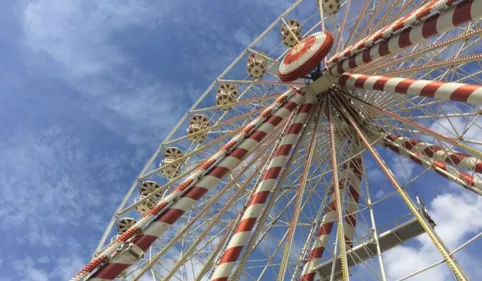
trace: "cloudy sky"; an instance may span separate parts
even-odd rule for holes
[[[155,148],[179,118],[210,83],[251,40],[286,8],[292,1],[274,0],[224,0],[215,5],[209,0],[183,1],[124,0],[74,0],[70,1],[50,0],[5,0],[0,11],[0,60],[2,67],[0,75],[0,179],[3,183],[0,193],[0,273],[0,281],[24,281],[67,280],[87,261],[111,215],[130,184]],[[429,208],[446,223],[471,221],[472,216],[482,216],[482,200],[461,194],[455,191],[441,195],[429,203]],[[420,238],[418,246],[400,248],[401,252],[388,257],[389,273],[398,276],[407,267],[396,262],[398,254],[418,258],[420,253],[432,255],[434,250],[425,246],[425,238]],[[453,245],[482,228],[482,223],[474,222],[470,224],[460,223],[456,235],[448,228],[444,230]],[[457,214],[447,213],[444,206],[460,204]],[[451,277],[442,269],[440,280]]]

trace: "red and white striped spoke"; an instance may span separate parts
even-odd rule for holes
[[[454,1],[452,0],[432,0],[418,9],[395,21],[391,24],[375,32],[342,51],[334,55],[328,62],[331,64],[338,62],[346,58],[359,52],[365,48],[370,47],[379,40],[387,38],[396,32],[400,31],[400,30],[413,25],[428,15],[438,12],[452,5]]]
[[[430,37],[448,31],[454,27],[471,21],[480,19],[482,16],[482,0],[464,0],[457,5],[442,12],[441,14],[437,14],[432,16],[413,27],[410,27],[395,35],[383,41],[338,62],[329,67],[329,73],[335,75],[339,75],[350,70],[372,61],[377,58],[385,56],[396,52],[404,48],[417,44]]]
[[[173,205],[164,210],[164,207],[159,208],[160,203],[150,211],[148,216],[153,216],[163,210],[163,212],[151,222],[147,222],[143,233],[133,239],[132,243],[141,249],[146,251],[152,244],[159,237],[176,221],[225,176],[243,160],[260,142],[271,131],[299,105],[304,101],[304,93],[300,91],[296,91],[288,100],[289,92],[277,99],[274,105],[269,107],[257,118],[244,128],[242,133],[235,137],[230,141],[216,154],[205,162],[201,167],[202,171],[208,172],[199,180],[201,174],[198,170],[194,179],[191,175],[187,180],[177,187],[173,193],[168,196],[170,200],[178,199]],[[120,252],[110,260],[88,279],[97,281],[104,280],[113,280],[121,273],[133,263],[127,260],[130,254],[126,252]],[[142,229],[138,222],[135,227],[130,229],[135,234],[139,233]],[[79,274],[72,280],[79,280],[83,276]],[[112,245],[121,245],[122,241]],[[164,202],[164,206],[169,205]],[[158,208],[157,212],[153,209]]]
[[[380,76],[375,76],[360,74],[343,73],[338,80],[339,85],[344,86],[369,90],[378,90],[402,94],[419,95],[417,96],[436,98],[436,99],[457,101],[475,104],[482,104],[482,85],[478,85],[450,82],[444,82],[428,80],[417,80],[404,78]]]
[[[242,215],[241,221],[237,225],[229,242],[219,261],[211,278],[212,281],[227,281],[240,255],[243,248],[248,241],[252,230],[262,213],[262,210],[281,172],[296,141],[309,117],[310,112],[316,99],[310,96],[307,96],[305,103],[301,105],[292,123],[287,129],[283,138],[267,168],[264,173],[263,178],[249,202],[247,203],[247,207]]]
[[[348,186],[348,196],[346,206],[346,214],[344,222],[345,241],[349,250],[352,248],[354,239],[355,231],[357,220],[357,215],[359,208],[359,204],[361,182],[363,173],[362,166],[363,162],[361,156],[357,156],[359,157],[354,158],[344,165],[344,168],[347,172],[347,176],[345,186]]]
[[[332,193],[330,202],[327,206],[326,211],[321,221],[320,226],[316,234],[315,240],[307,261],[303,269],[300,281],[313,281],[316,274],[316,267],[320,262],[330,235],[333,228],[333,224],[337,221],[337,214],[335,193]],[[341,198],[344,198],[346,184],[349,184],[349,192],[351,196],[348,198],[350,206],[350,210],[347,209],[347,213],[352,213],[353,211],[358,209],[359,189],[361,178],[360,166],[361,164],[361,159],[357,157],[351,160],[343,166],[343,170],[340,171],[339,187],[340,187]],[[356,214],[346,216],[344,223],[346,241],[352,241],[354,236],[354,227],[356,224]],[[356,202],[356,206],[352,204]],[[352,246],[347,243],[350,247]]]
[[[390,134],[385,137],[395,142],[409,150],[415,153],[430,157],[430,158],[448,163],[449,164],[454,164],[458,167],[477,172],[478,173],[482,173],[482,160],[464,153],[452,150],[445,149],[439,146],[424,142],[409,138],[396,134]]]
[[[414,162],[427,168],[433,169],[436,173],[444,177],[454,181],[473,191],[478,194],[482,195],[482,181],[466,173],[460,171],[456,168],[443,162],[430,158],[422,154],[413,152],[404,146],[405,142],[401,139],[396,139],[393,143],[390,138],[385,137],[383,142],[383,146],[387,147],[391,150],[413,161]]]

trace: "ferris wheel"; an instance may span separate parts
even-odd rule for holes
[[[402,244],[409,244],[418,237],[426,236],[440,261],[412,271],[396,280],[419,280],[434,268],[443,267],[454,280],[477,280],[457,258],[456,254],[472,244],[481,234],[466,238],[460,245],[449,245],[437,232],[437,222],[424,205],[435,189],[431,186],[437,181],[437,192],[448,192],[449,185],[461,192],[475,196],[482,196],[482,129],[480,119],[482,100],[481,26],[482,0],[344,0],[298,0],[284,12],[229,65],[190,108],[157,149],[125,196],[107,227],[92,259],[72,280],[212,280],[394,280],[387,271],[385,255]],[[456,206],[446,206],[447,210],[456,211]]]

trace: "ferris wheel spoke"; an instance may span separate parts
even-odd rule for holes
[[[179,158],[168,164],[164,165],[145,174],[140,176],[137,180],[142,180],[148,178],[153,175],[158,173],[162,169],[182,162],[182,160],[186,159],[214,145],[219,143],[228,137],[233,135],[237,133],[243,132],[248,127],[238,127],[237,129],[227,133],[221,136],[206,144],[201,146]],[[206,159],[203,159],[196,165],[171,179],[165,184],[158,189],[153,190],[150,194],[118,212],[118,214],[122,214],[134,208],[159,192],[159,190],[162,190],[170,186],[179,180],[191,174],[201,167]],[[272,109],[267,108],[262,112],[268,112]],[[212,153],[207,153],[208,157],[210,157]],[[268,134],[271,135],[272,131]]]
[[[273,223],[280,219],[283,214],[293,202],[296,197],[295,196],[291,196],[288,203],[275,219],[269,224],[268,229],[264,233],[262,238],[258,240],[258,243],[254,246],[256,247],[271,229]],[[317,197],[320,199],[313,198],[309,198],[305,201],[301,210],[304,210],[307,206],[307,205],[310,200],[317,205],[319,205],[318,200],[322,200],[324,203],[322,203],[323,207],[325,205],[327,197],[327,193],[324,193],[323,198]],[[313,184],[311,184],[311,191],[319,190],[320,182],[327,179],[320,178]],[[285,234],[280,242],[276,247],[276,251],[282,248],[282,243],[284,243],[284,240],[288,234],[289,231],[286,231]],[[291,280],[295,278],[298,267],[299,266],[295,266],[295,270],[291,276]],[[316,217],[319,217],[321,214],[322,207],[319,207]],[[307,227],[313,225],[308,218],[309,225],[308,223]],[[267,266],[263,272],[266,272],[268,266]],[[310,233],[314,231],[311,227]],[[262,276],[260,274],[259,281]],[[326,187],[329,184],[326,182]],[[273,270],[273,275],[276,274]],[[318,221],[315,218],[314,221]],[[287,264],[293,264],[292,262]],[[290,166],[287,166],[287,170],[288,168]],[[288,222],[285,223],[288,224]]]
[[[365,23],[362,30],[360,31],[353,41],[356,42],[358,42],[361,38],[372,26],[374,21],[377,16],[375,15],[379,15],[383,7],[387,4],[388,0],[381,0],[381,3],[378,3],[375,11],[374,11],[372,16],[368,18],[368,22]],[[387,14],[384,15],[387,16]]]
[[[318,9],[320,17],[321,29],[323,31],[325,31],[325,16],[324,16],[322,0],[314,0],[317,1]]]
[[[214,203],[216,203],[223,193],[219,192],[213,197],[212,197],[199,213],[188,222],[160,251],[150,258],[149,262],[145,265],[139,273],[132,281],[138,281],[146,271],[152,268],[152,267],[162,255],[166,253],[179,239],[183,237],[188,230],[203,216],[208,212]],[[222,209],[212,219],[210,224],[206,229],[211,229],[213,226],[212,220],[216,221],[235,201],[245,190],[246,186],[254,176],[255,176],[260,172],[255,168],[254,171],[248,176],[243,184],[238,186],[236,192],[227,201]],[[255,163],[260,159],[262,163],[267,157],[266,150],[269,146],[269,141],[267,145],[266,143],[247,164],[223,189],[230,189],[249,168],[251,164]],[[205,235],[206,230],[199,236]],[[172,268],[170,272],[176,272]],[[268,141],[271,137],[267,137]],[[181,264],[181,260],[177,262]],[[277,136],[277,133],[272,135]]]
[[[218,221],[221,217],[238,199],[241,194],[245,191],[247,186],[250,182],[259,172],[256,168],[251,174],[251,175],[246,178],[244,183],[238,187],[237,191],[231,196],[222,209],[217,212],[215,216],[209,219],[209,224],[203,228],[203,230],[195,240],[202,241],[203,237],[207,235],[213,227],[217,225]],[[193,243],[184,253],[183,257],[181,257],[173,268],[171,268],[169,274],[162,280],[166,281],[173,277],[179,269],[182,266],[198,247],[197,243]],[[230,186],[237,182],[242,174],[243,173],[239,173],[237,177],[230,181]],[[219,243],[217,248],[221,248],[223,244]],[[263,157],[266,161],[269,157],[266,156]],[[222,189],[229,189],[228,185]],[[165,249],[170,248],[166,244]],[[264,155],[261,153],[256,156]],[[230,222],[234,225],[235,221]],[[245,170],[250,166],[246,166]],[[222,195],[221,191],[218,195]],[[255,159],[250,162],[253,163]],[[271,153],[275,152],[273,150]],[[231,227],[228,228],[231,229]],[[216,251],[219,252],[219,250]]]
[[[342,43],[343,31],[345,31],[345,28],[347,23],[348,13],[350,10],[351,0],[347,0],[345,3],[345,9],[342,21],[340,26],[338,27],[337,28],[338,33],[337,31],[338,36],[336,36],[336,42],[334,45],[334,52],[337,53],[341,45],[340,43]]]
[[[432,101],[427,101],[428,98],[423,98],[423,100],[417,103],[410,101],[410,107],[409,105],[406,109],[409,111],[416,109],[418,109],[422,111],[427,110],[432,107],[435,106],[441,105],[446,101],[440,100],[435,100],[429,99]]]
[[[204,280],[205,273],[206,275],[210,269],[211,270],[214,265],[215,259],[219,254],[222,248],[221,246],[226,244],[227,241],[231,232],[234,231],[235,221],[232,221],[229,226],[229,231],[226,231],[222,237],[221,238],[218,244],[219,245],[215,250],[211,252],[206,261],[201,269],[197,274],[194,280],[197,281]]]
[[[344,228],[346,232],[345,238],[348,250],[352,249],[354,243],[355,229],[357,222],[357,215],[360,209],[359,202],[361,190],[360,191],[363,172],[363,163],[362,159],[359,155],[358,157],[354,158],[344,165],[344,170],[347,174],[344,185],[348,187],[347,189],[346,210],[345,218],[344,223]],[[354,146],[358,146],[355,143]]]
[[[246,99],[238,100],[230,104],[222,105],[218,105],[210,107],[191,110],[190,113],[193,114],[198,114],[203,113],[209,111],[218,110],[222,109],[235,108],[240,105],[245,105],[254,103],[262,101],[265,101],[278,98],[281,94],[275,94],[269,94],[265,96],[259,97],[255,97]],[[174,142],[174,140],[171,140],[170,143]]]
[[[229,142],[220,151],[205,162],[202,166],[180,185],[170,194],[162,199],[156,206],[149,211],[148,215],[144,217],[127,231],[115,240],[101,253],[75,276],[73,280],[79,280],[96,268],[123,243],[134,235],[143,227],[149,225],[144,231],[150,234],[141,234],[136,242],[143,247],[140,247],[135,244],[133,246],[143,250],[147,249],[172,223],[173,216],[172,212],[167,211],[156,218],[153,224],[150,224],[150,220],[161,211],[165,209],[173,200],[180,197],[185,198],[194,198],[198,199],[202,196],[234,167],[248,154],[252,151],[257,144],[299,104],[304,100],[303,93],[296,92],[290,97],[291,91],[289,91],[276,101],[273,106],[265,111],[245,128],[242,133]],[[116,277],[133,263],[131,259],[129,264],[122,262],[125,257],[130,255],[130,252],[124,251],[117,254],[103,266],[92,276],[93,278],[105,276],[112,279]],[[174,210],[178,215],[174,215],[174,222],[179,218],[179,214],[183,213],[193,205],[197,200],[184,199],[186,200],[179,200],[171,206],[170,210]],[[242,149],[237,148],[229,155],[238,155],[238,157],[226,157],[216,164],[217,169],[212,169],[201,179],[196,183],[195,179],[198,179],[204,171],[216,163],[219,158],[226,156],[226,152],[233,147],[237,142]],[[252,129],[254,133],[244,140],[241,139],[247,135]],[[189,189],[193,184],[197,184],[194,189]],[[276,109],[279,105],[283,105],[280,108]]]
[[[408,149],[415,153],[423,154],[425,156],[438,160],[472,171],[479,173],[482,173],[482,160],[464,153],[453,150],[446,149],[440,146],[417,140],[408,138],[395,134],[390,134],[385,137],[393,141],[407,149]]]
[[[421,165],[434,171],[438,174],[453,181],[458,184],[462,186],[479,195],[482,195],[482,181],[466,173],[460,171],[455,168],[440,161],[435,160],[420,153],[416,153],[400,144],[394,141],[387,137],[384,140],[383,145],[396,153],[405,157],[420,165]]]
[[[306,130],[303,130],[299,139],[296,143],[293,149],[294,153],[290,155],[288,161],[280,175],[280,179],[273,189],[271,197],[268,202],[266,208],[264,208],[253,233],[253,234],[247,244],[245,253],[241,257],[235,270],[231,277],[231,281],[235,281],[240,278],[248,258],[253,250],[257,248],[258,244],[270,230],[272,225],[279,219],[284,212],[284,210],[281,211],[277,218],[273,219],[272,221],[262,238],[258,240],[258,238],[265,224],[271,209],[280,197],[276,198],[281,190],[281,185],[285,182],[286,178],[287,169],[295,160],[295,156],[300,152],[298,148],[306,134]],[[280,143],[278,142],[275,146],[271,155],[264,163],[269,163],[275,155],[273,154]],[[289,208],[291,201],[286,205],[285,209]],[[266,171],[267,165],[261,170]],[[256,185],[259,184],[260,178],[258,178]],[[239,217],[241,219],[242,212],[240,212]],[[246,209],[247,205],[245,205],[244,212]],[[248,201],[253,199],[251,197]],[[291,123],[287,123],[289,126]],[[279,139],[281,142],[282,138]],[[286,131],[286,129],[282,131]]]
[[[350,51],[344,52],[332,60],[333,65],[329,67],[330,74],[338,75],[351,70],[378,58],[394,53],[418,43],[428,38],[451,29],[459,25],[478,19],[482,18],[482,0],[474,0],[472,1],[463,1],[451,8],[441,11],[440,13],[423,20],[418,24],[390,37],[386,40],[372,45],[371,44],[382,38],[382,33],[377,34],[368,41],[364,41],[356,47],[349,49]],[[404,22],[395,22],[397,26],[403,27]],[[367,49],[361,51],[361,48],[367,46]],[[359,52],[355,53],[350,50],[358,50]]]
[[[234,80],[222,79],[218,79],[219,82],[224,83],[242,84],[259,85],[280,85],[285,86],[302,87],[306,85],[305,83],[299,82],[290,82],[274,81],[254,80]]]
[[[303,269],[301,279],[303,281],[309,281],[314,280],[317,265],[318,265],[323,255],[327,242],[332,230],[333,225],[336,221],[337,217],[337,211],[336,198],[334,192],[334,185],[332,184],[330,204],[329,202],[319,224],[316,220],[313,229],[317,228],[315,241],[313,245]],[[355,168],[353,161],[357,162],[356,158],[352,158],[343,165],[343,169],[340,173],[339,185],[341,193],[344,193],[346,183],[350,182],[349,178],[353,178],[351,169]],[[351,154],[349,148],[346,153],[347,157],[354,152],[352,149]],[[354,190],[351,190],[351,196],[355,195]],[[308,238],[305,245],[309,244],[310,240]],[[349,236],[349,240],[353,240],[353,236]],[[351,200],[356,201],[355,197],[351,197]],[[349,214],[354,216],[354,212]],[[353,223],[349,227],[353,228]]]
[[[461,83],[435,81],[429,80],[417,80],[397,77],[375,76],[360,74],[355,74],[345,73],[339,78],[338,82],[341,86],[345,86],[370,90],[378,90],[392,92],[402,94],[414,95],[435,98],[443,100],[448,100],[464,102],[475,104],[482,104],[482,85],[477,85]]]
[[[396,1],[392,1],[392,5],[390,7],[384,14],[382,18],[378,21],[377,22],[373,28],[371,28],[371,31],[376,30],[383,24],[387,25],[387,19],[389,19],[388,23],[392,23],[393,19],[398,19],[405,10],[406,9],[412,4],[413,0],[409,0],[405,2],[401,8],[399,9],[397,13],[392,16],[390,16],[395,7],[399,6],[401,0],[394,0]]]
[[[315,117],[315,124],[311,135],[311,139],[307,150],[307,154],[305,163],[298,188],[295,196],[296,200],[292,217],[289,226],[287,233],[287,237],[284,249],[277,280],[281,281],[285,279],[290,253],[291,255],[291,249],[293,246],[293,242],[301,211],[302,208],[303,198],[307,184],[308,177],[312,162],[314,157],[315,149],[315,144],[316,144],[318,135],[316,133],[320,122],[321,114],[321,110],[323,109],[323,105],[320,105],[318,111],[317,115]],[[322,11],[322,7],[320,4],[320,8]]]
[[[390,66],[396,65],[400,65],[408,60],[418,58],[442,48],[446,48],[454,44],[458,44],[462,41],[472,39],[470,38],[479,36],[482,32],[482,28],[478,28],[473,30],[469,30],[457,36],[431,45],[421,49],[413,51],[394,59],[381,63],[376,60],[353,70],[358,73],[363,72],[367,73],[369,72],[371,73],[379,69],[386,68]]]
[[[266,224],[269,212],[275,204],[279,202],[286,190],[277,198],[274,198],[273,196],[277,194],[279,190],[274,190],[272,198],[263,212],[263,213],[248,244],[247,248],[230,280],[236,281],[240,278],[242,270],[246,269],[246,265],[248,258],[259,246],[267,237],[270,232],[274,230],[274,228],[281,218],[292,205],[296,198],[292,196],[277,216],[273,217],[269,223]],[[258,280],[263,277],[264,273],[270,268],[277,265],[273,263],[270,259],[276,256],[281,249],[284,242],[288,235],[286,231],[275,248],[274,252],[267,253],[268,260],[265,266],[264,264],[263,272],[258,276]],[[286,175],[285,173],[277,186],[281,186],[281,183],[285,181],[283,179]],[[263,229],[266,225],[266,230],[262,233]],[[302,207],[306,206],[306,204]]]
[[[434,63],[417,66],[390,71],[377,73],[382,75],[389,76],[398,74],[415,73],[426,70],[430,70],[439,68],[447,66],[451,66],[458,65],[459,68],[468,63],[480,61],[482,60],[482,54],[472,55],[468,56],[460,57]],[[428,74],[425,75],[428,76]]]
[[[400,196],[401,197],[422,227],[444,259],[457,280],[464,281],[468,279],[454,258],[450,254],[448,250],[436,233],[417,208],[415,204],[393,175],[393,173],[375,150],[362,132],[362,131],[349,114],[346,114],[348,121],[367,149],[373,157],[389,180],[393,185]],[[339,104],[346,113],[347,110],[342,103]]]
[[[219,143],[228,137],[233,135],[242,131],[242,126],[234,127],[232,131],[220,136],[217,138],[209,141],[205,144],[201,144],[197,145],[194,149],[189,148],[191,151],[163,165],[156,169],[149,171],[145,169],[138,178],[137,181],[141,181],[154,175],[165,169],[168,169],[173,166],[179,166],[187,161],[193,156],[204,151],[213,146]],[[164,143],[165,146],[172,145],[184,140],[190,136],[196,136],[202,134],[208,134],[211,129],[219,127],[218,125],[221,124],[220,126],[227,126],[236,123],[236,121],[245,120],[243,117],[249,117],[254,114],[266,109],[265,107],[260,109],[251,111],[251,114],[243,114],[221,123],[216,121],[216,124],[208,128],[199,130],[198,132],[194,132],[187,136],[168,141]],[[196,166],[189,170],[179,175],[175,176],[168,181],[162,188],[164,188],[172,184],[178,180],[184,177],[195,170]],[[135,206],[131,206],[124,209],[120,213],[124,212],[130,209]],[[143,199],[148,200],[148,197]],[[282,97],[279,95],[278,99]],[[242,125],[246,125],[242,123]]]
[[[282,168],[287,160],[288,156],[303,128],[303,125],[309,120],[309,114],[312,110],[314,98],[310,96],[306,96],[305,103],[299,109],[297,114],[288,129],[274,157],[269,164],[261,182],[256,188],[256,191],[252,199],[248,202],[248,207],[243,214],[241,222],[237,225],[236,229],[213,274],[210,280],[223,280],[228,278],[231,273],[240,254],[247,241],[253,227],[257,221],[261,214],[261,209],[265,204],[268,198],[269,193],[275,185],[275,181],[279,176]]]
[[[357,20],[348,37],[343,48],[347,48],[348,44],[350,43],[353,36],[354,36],[355,32],[360,24],[362,19],[364,19],[367,11],[368,5],[371,0],[365,0],[365,1],[362,8],[360,12],[360,14],[358,14]],[[328,61],[331,62],[332,58]]]
[[[286,166],[290,168],[289,173],[288,175],[287,173],[287,177],[291,178],[292,177],[299,173],[303,167],[302,165],[298,165],[298,166],[289,164],[291,165]],[[314,167],[314,173],[318,173],[318,172],[322,171],[323,168],[327,169],[327,167],[325,164],[329,161],[326,159],[316,159],[319,160],[319,164],[315,166]],[[301,162],[305,157],[306,156],[302,155],[297,158],[293,157],[297,162]],[[322,155],[328,152],[327,148],[326,150],[322,150],[320,154]],[[300,183],[295,181],[291,183],[294,185]],[[322,140],[326,142],[326,139]],[[295,178],[298,179],[300,178]]]
[[[181,257],[176,261],[174,267],[168,269],[168,274],[160,280],[166,281],[172,279],[177,272],[188,260],[193,258],[195,250],[202,250],[202,245],[200,248],[198,244],[193,243],[187,250],[183,252]],[[200,240],[205,238],[205,237],[215,224],[220,216],[219,212],[218,214],[219,216],[214,217],[210,224],[206,227],[198,237]],[[227,225],[221,232],[222,233],[229,231],[234,223],[233,221]],[[213,242],[208,240],[205,245],[207,245]],[[194,272],[192,275],[194,276]],[[216,237],[212,238],[215,239]]]
[[[439,140],[449,143],[462,149],[478,157],[482,157],[482,152],[478,150],[463,143],[458,139],[451,138],[440,134],[434,131],[416,123],[411,121],[406,118],[384,109],[378,107],[373,105],[368,104],[355,97],[351,96],[353,101],[362,103],[367,105],[379,112],[383,114],[391,117],[401,122],[410,126],[418,129],[420,131],[415,131],[407,130],[410,132],[419,133],[423,133],[431,136]]]
[[[417,99],[410,98],[399,102],[405,106],[398,112],[401,114],[407,113],[413,115],[404,117],[408,120],[412,120],[420,122],[427,122],[424,120],[431,120],[438,129],[437,131],[444,130],[452,134],[454,138],[462,140],[462,135],[469,131],[472,126],[480,127],[477,121],[480,114],[480,109],[476,106],[468,104],[459,104],[449,103],[445,101],[440,101],[436,103],[424,102],[427,98]],[[377,123],[385,123],[385,128],[390,128],[390,124],[396,127],[399,127],[398,130],[405,130],[405,128],[399,126],[393,122],[395,118],[387,116],[377,118]],[[462,133],[457,133],[458,129],[460,123],[465,123]],[[389,106],[384,107],[393,110]],[[414,114],[414,110],[420,111]],[[435,103],[439,107],[434,107]],[[409,104],[415,105],[410,107]],[[465,112],[463,113],[456,113],[458,112]],[[412,100],[417,102],[412,102]],[[390,131],[391,129],[386,130]]]
[[[414,116],[408,116],[405,118],[412,120],[428,119],[447,118],[454,118],[465,117],[478,116],[482,113],[481,112],[480,110],[476,110],[478,111],[463,113],[457,113],[437,114],[426,115]]]
[[[332,58],[330,62],[336,63],[345,59],[355,54],[360,52],[363,48],[370,47],[377,41],[388,37],[388,39],[392,38],[395,33],[407,27],[411,27],[429,14],[433,14],[442,11],[453,4],[451,0],[433,0],[429,1],[424,1],[405,16],[400,18],[396,17],[393,22],[381,29],[376,31],[360,40],[355,40],[355,44],[347,48]]]
[[[310,249],[310,243],[313,239],[315,236],[317,232],[317,226],[318,226],[316,222],[321,221],[324,214],[323,210],[324,211],[328,205],[327,204],[331,196],[329,192],[325,192],[321,202],[322,202],[319,207],[313,223],[313,227],[311,228],[299,257],[300,262],[301,261],[306,261],[304,258],[309,255],[308,252]],[[291,281],[294,281],[298,274],[298,270],[303,270],[303,267],[297,266],[291,279]],[[320,178],[319,181],[320,181],[324,178]],[[319,184],[314,185],[318,187]],[[330,184],[326,184],[327,187]]]
[[[338,224],[337,225],[337,239],[340,252],[341,263],[342,277],[343,281],[349,281],[350,277],[348,263],[347,259],[346,242],[343,219],[343,211],[342,198],[345,196],[341,193],[346,191],[344,187],[341,191],[339,182],[338,167],[336,153],[336,149],[335,130],[333,116],[331,107],[334,106],[329,98],[329,104],[327,107],[327,114],[330,139],[332,168],[333,191],[335,204],[335,209]],[[333,259],[335,259],[337,255],[333,255]]]
[[[385,266],[382,255],[382,251],[379,238],[379,235],[375,218],[375,213],[373,209],[374,205],[377,202],[372,202],[370,191],[370,188],[368,184],[368,178],[364,164],[362,167],[363,174],[362,179],[364,178],[366,183],[366,188],[365,193],[367,202],[367,206],[369,213],[371,225],[371,234],[373,235],[373,239],[375,243],[376,249],[376,256],[378,260],[378,264],[380,269],[381,279],[383,281],[387,281]]]
[[[129,206],[119,211],[118,214],[122,214],[134,208],[140,204],[147,200],[159,191],[168,187],[174,184],[179,180],[187,176],[196,171],[196,169],[200,168],[206,159],[202,159],[198,164],[187,170],[172,178],[158,190],[154,190],[148,195],[140,200]],[[219,143],[224,140],[228,137],[240,132],[242,130],[237,130],[226,134],[212,141],[208,144],[200,147],[190,152],[185,155],[184,160],[198,153],[204,149],[206,149],[214,145]],[[140,181],[148,178],[156,174],[161,170],[158,168],[149,172],[138,177]],[[173,165],[165,164],[167,165],[161,167],[169,167]],[[179,163],[182,161],[174,161],[171,163]]]
[[[282,196],[282,194],[275,200],[274,196],[278,195],[280,189],[278,188],[273,193],[272,197],[268,203],[267,207],[264,209],[262,214],[250,240],[247,245],[246,250],[243,254],[239,261],[239,263],[231,277],[231,280],[235,281],[240,279],[242,273],[245,268],[248,261],[248,257],[257,249],[259,245],[266,237],[272,230],[274,226],[294,201],[294,197],[290,200],[277,216],[273,218],[269,224],[267,224],[267,228],[262,234],[261,232],[267,221],[269,212],[276,202],[277,203]],[[279,243],[272,255],[275,256],[281,248],[282,244],[286,238],[287,232],[282,238]],[[274,264],[268,262],[263,268],[263,272],[264,272]],[[262,272],[258,278],[260,278],[265,274]],[[279,187],[282,184],[277,184]]]

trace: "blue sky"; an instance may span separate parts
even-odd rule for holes
[[[215,3],[206,0],[192,1],[87,0],[61,1],[48,0],[20,1],[6,0],[0,12],[0,60],[2,67],[0,79],[0,178],[3,183],[0,193],[0,236],[4,242],[0,246],[0,281],[18,280],[24,281],[66,280],[87,261],[111,216],[128,187],[150,155],[182,115],[210,83],[253,38],[282,12],[293,1],[225,0]],[[465,213],[482,215],[482,201],[458,194],[449,198],[441,197],[433,205],[434,210],[457,199],[475,207]],[[425,249],[408,247],[400,250],[409,255]],[[467,234],[482,227],[478,223]]]

